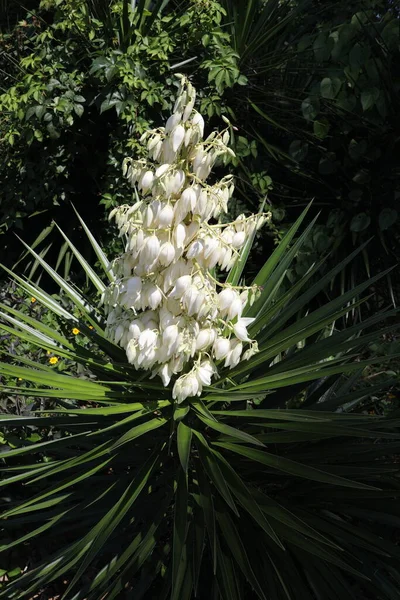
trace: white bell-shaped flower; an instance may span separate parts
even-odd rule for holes
[[[211,380],[212,376],[217,372],[214,366],[208,359],[207,361],[202,361],[195,371],[199,384],[208,386],[211,385]]]
[[[191,285],[192,283],[192,277],[189,275],[185,275],[178,278],[173,288],[170,293],[171,298],[181,298],[186,291]]]
[[[223,311],[227,310],[233,302],[237,297],[237,294],[232,288],[228,287],[224,289],[218,294],[218,302],[220,310]]]
[[[232,241],[232,243],[233,247],[237,249],[241,248],[244,244],[246,240],[246,234],[243,230],[242,232],[238,232],[234,234]]]
[[[152,329],[148,328],[141,332],[141,333],[138,340],[138,345],[140,349],[140,350],[147,349],[154,347],[157,341],[157,332]]]
[[[200,113],[196,112],[192,120],[192,126],[198,129],[200,140],[203,136],[204,134],[204,120]]]
[[[192,259],[197,257],[201,255],[204,251],[204,244],[201,239],[199,241],[198,239],[193,242],[190,245],[187,250],[186,254],[187,258]]]
[[[164,387],[168,386],[169,383],[173,374],[171,366],[168,362],[162,365],[162,366],[158,371],[158,373],[162,380]]]
[[[179,249],[183,248],[186,236],[186,231],[185,226],[181,223],[180,223],[175,227],[174,231],[174,235],[173,235],[176,246]]]
[[[186,398],[194,396],[198,394],[199,388],[199,382],[197,378],[194,373],[190,373],[185,376],[181,376],[176,382],[174,386],[172,394],[173,398],[179,403],[183,402]]]
[[[134,364],[138,354],[138,348],[136,340],[132,339],[128,342],[128,343],[126,347],[126,353],[128,361],[130,364]]]
[[[151,289],[148,291],[147,298],[147,304],[150,308],[154,310],[161,304],[163,296],[160,290],[157,286],[153,285],[152,285]]]
[[[151,189],[154,179],[154,175],[152,171],[148,170],[143,174],[140,180],[139,186],[142,191],[142,192],[146,192]]]
[[[157,236],[153,234],[145,240],[143,248],[140,254],[141,262],[147,264],[152,264],[158,257],[160,250],[160,242]]]
[[[237,322],[233,325],[233,329],[236,336],[239,340],[246,342],[250,341],[249,337],[248,336],[247,328],[254,320],[254,318],[246,318],[242,317],[244,318],[239,318]]]
[[[225,361],[224,366],[231,368],[235,367],[240,361],[240,359],[243,349],[243,343],[237,340],[232,342],[231,349],[227,355]]]
[[[170,169],[170,164],[161,164],[157,169],[155,173],[156,177],[160,178],[162,176]]]
[[[166,242],[161,246],[159,256],[159,261],[162,266],[167,266],[171,264],[175,258],[176,252],[174,245],[170,242]]]
[[[228,319],[231,320],[235,318],[236,317],[240,317],[242,313],[243,308],[242,303],[240,297],[236,297],[233,301],[228,308],[227,313]]]
[[[139,325],[133,321],[129,326],[128,332],[127,333],[127,337],[128,341],[132,340],[136,342],[138,339],[140,335],[143,330],[143,326],[139,328]]]
[[[231,349],[230,340],[226,338],[220,337],[218,337],[215,341],[213,347],[214,354],[216,359],[219,360],[225,358]]]
[[[174,218],[174,211],[173,207],[169,204],[166,204],[159,212],[157,218],[158,223],[159,227],[164,228],[168,228],[171,224]]]
[[[214,343],[216,336],[216,331],[210,328],[208,329],[202,329],[197,336],[196,341],[196,350],[205,350]]]
[[[166,346],[169,353],[176,352],[179,335],[179,327],[175,324],[171,324],[166,327],[164,331],[162,336],[163,342]]]

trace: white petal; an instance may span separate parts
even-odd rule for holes
[[[185,130],[183,126],[182,125],[178,125],[174,130],[171,137],[171,142],[172,148],[174,152],[177,152],[181,145],[182,145],[185,135]]]

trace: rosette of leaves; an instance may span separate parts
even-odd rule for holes
[[[104,317],[96,304],[58,274],[34,250],[30,251],[75,305],[80,317],[63,306],[30,279],[9,273],[27,293],[89,340],[87,347],[15,308],[2,306],[2,330],[85,367],[84,375],[74,377],[22,356],[0,366],[0,375],[30,382],[17,388],[19,393],[46,404],[21,417],[3,415],[2,424],[6,432],[40,431],[41,439],[2,453],[3,555],[17,552],[25,573],[6,584],[0,598],[23,599],[41,591],[48,598],[50,587],[69,600],[92,600],[121,598],[222,599],[351,599],[365,597],[393,600],[398,597],[400,551],[393,538],[398,522],[398,467],[394,458],[400,447],[397,418],[366,415],[361,409],[366,390],[353,391],[353,382],[365,366],[381,359],[359,360],[360,351],[378,335],[370,330],[393,312],[387,311],[345,328],[342,321],[362,300],[354,301],[377,277],[312,311],[313,297],[354,257],[350,257],[320,278],[315,277],[325,259],[321,259],[286,292],[280,285],[290,264],[312,231],[313,222],[298,235],[304,213],[282,240],[253,281],[263,288],[259,299],[246,313],[256,318],[250,332],[259,341],[260,353],[229,371],[219,365],[219,376],[200,398],[175,405],[170,390],[127,364],[124,350],[106,339]],[[81,221],[104,272],[99,276],[70,241],[70,248],[99,296],[113,276],[109,262],[83,221]],[[232,284],[239,283],[252,242],[250,238],[229,277]],[[1,390],[9,394],[17,391],[7,379]]]

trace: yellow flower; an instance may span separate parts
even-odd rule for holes
[[[77,328],[73,328],[72,331],[73,334],[76,335],[80,333],[80,330]]]
[[[23,379],[22,378],[18,378],[18,381],[22,381]]]
[[[36,298],[32,297],[31,298],[31,303],[35,303],[36,302]]]
[[[89,329],[93,329],[93,326],[89,325]]]
[[[53,356],[53,357],[50,358],[49,361],[50,364],[57,364],[59,360],[58,357]]]

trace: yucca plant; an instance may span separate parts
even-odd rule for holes
[[[361,410],[367,391],[353,385],[358,374],[377,359],[361,359],[361,351],[376,338],[376,326],[395,312],[390,310],[344,328],[344,317],[364,300],[355,300],[384,273],[314,310],[311,301],[354,257],[357,252],[318,279],[324,257],[287,291],[281,287],[285,274],[313,228],[314,221],[302,230],[305,210],[264,265],[249,288],[258,290],[254,302],[245,302],[243,314],[231,317],[236,336],[244,333],[235,326],[243,318],[253,339],[258,341],[258,352],[236,364],[213,357],[219,374],[205,384],[199,397],[192,385],[177,393],[173,384],[151,377],[151,369],[137,370],[136,356],[109,314],[109,291],[117,287],[119,263],[109,261],[82,219],[78,216],[103,270],[99,275],[66,236],[62,234],[93,287],[93,294],[85,294],[51,268],[32,248],[29,253],[57,283],[68,302],[58,302],[33,280],[5,270],[28,293],[66,324],[59,331],[12,307],[1,305],[2,330],[85,369],[82,376],[64,373],[20,355],[17,359],[6,355],[0,367],[3,393],[23,395],[37,402],[31,414],[2,417],[6,438],[17,432],[22,444],[5,452],[2,485],[8,487],[3,499],[4,554],[16,551],[26,567],[22,576],[6,584],[0,598],[26,599],[41,591],[48,597],[50,586],[57,584],[67,600],[129,598],[241,600],[245,598],[298,599],[396,598],[400,576],[394,528],[398,526],[398,472],[395,456],[400,446],[397,419],[373,416]],[[245,266],[255,234],[254,226],[222,286],[233,291],[245,275]],[[182,136],[178,117],[167,124],[173,148]],[[154,232],[135,251],[142,259],[155,245]],[[151,185],[149,170],[138,175],[142,196]],[[118,289],[121,306],[136,281]],[[204,162],[198,161],[197,180],[205,180]],[[155,274],[138,260],[145,281]],[[219,139],[214,132],[207,145],[221,149]],[[80,345],[68,332],[72,330],[88,340]],[[133,179],[137,165],[130,163],[127,175]],[[149,141],[153,152],[160,139]],[[31,432],[38,432],[40,439],[32,440]],[[186,101],[195,103],[187,89]],[[202,123],[196,114],[190,123]]]

